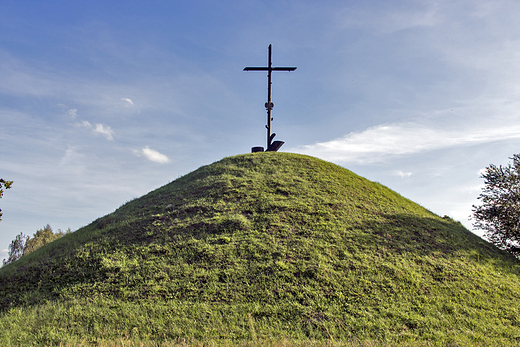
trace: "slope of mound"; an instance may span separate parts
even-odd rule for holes
[[[441,218],[383,186],[366,180],[339,166],[310,157],[284,153],[256,153],[227,158],[201,168],[125,205],[85,227],[52,243],[0,270],[0,336],[9,341],[48,343],[87,336],[93,341],[131,335],[141,339],[211,338],[246,339],[283,335],[295,339],[364,339],[386,341],[423,341],[472,343],[476,341],[509,343],[520,338],[518,300],[520,296],[519,263],[450,219]],[[22,338],[16,324],[36,327]]]

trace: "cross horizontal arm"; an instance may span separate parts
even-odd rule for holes
[[[275,71],[292,71],[296,70],[296,67],[271,67],[273,68],[265,67],[246,67],[242,70],[245,71],[270,71],[268,70]]]
[[[245,71],[267,71],[270,69],[267,67],[246,67],[242,70]]]
[[[296,67],[272,67],[274,68],[270,68],[274,71],[292,71],[296,70]]]

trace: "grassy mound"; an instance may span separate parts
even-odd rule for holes
[[[324,340],[432,343],[437,344],[519,344],[520,340],[518,301],[520,297],[520,263],[471,233],[458,223],[446,218],[441,218],[383,186],[369,181],[339,166],[310,157],[284,153],[256,153],[227,158],[199,169],[121,207],[113,213],[0,269],[0,345],[94,342],[128,337],[137,341],[194,339],[198,341],[244,341],[287,339],[294,341],[316,341]]]

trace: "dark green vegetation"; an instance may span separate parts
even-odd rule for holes
[[[0,179],[0,198],[4,197],[3,196],[4,189],[10,189],[13,183],[13,181],[8,181],[1,178]],[[2,215],[2,211],[0,208],[0,221],[3,214]]]
[[[520,154],[516,154],[511,158],[513,162],[504,167],[500,166],[490,165],[481,176],[485,181],[485,185],[479,198],[481,201],[481,206],[473,206],[473,216],[475,221],[474,226],[478,228],[486,231],[486,237],[494,244],[520,258]]]
[[[520,344],[520,317],[518,305],[520,294],[519,261],[479,238],[449,218],[441,218],[383,186],[360,177],[343,168],[311,157],[282,153],[256,153],[227,158],[199,169],[138,199],[129,202],[110,214],[25,256],[0,270],[0,345],[49,344],[106,341],[128,338],[138,341],[236,341],[292,340],[295,344],[310,341],[377,341],[391,344],[406,343],[421,345],[497,345]]]
[[[55,234],[49,224],[46,225],[46,226],[36,231],[32,237],[26,236],[22,233],[18,234],[8,247],[8,258],[3,260],[3,265],[11,263],[47,244],[71,232],[70,228],[64,232],[59,229]]]

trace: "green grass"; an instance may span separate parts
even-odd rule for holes
[[[0,345],[118,344],[151,345],[300,345],[334,343],[339,345],[366,346],[405,344],[412,346],[447,345],[503,345],[520,344],[520,318],[518,304],[520,293],[519,262],[466,230],[461,224],[447,218],[441,218],[383,186],[369,181],[339,166],[310,157],[284,153],[257,153],[227,158],[197,170],[122,206],[114,212],[0,269]]]

